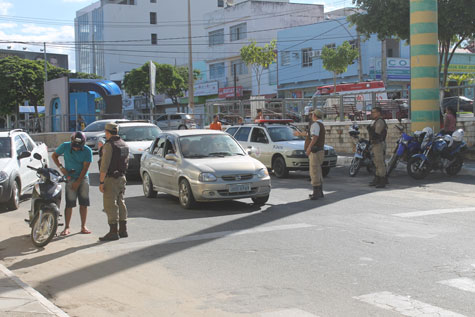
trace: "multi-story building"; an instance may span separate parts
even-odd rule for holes
[[[39,52],[27,51],[25,46],[23,51],[18,50],[8,49],[0,49],[0,59],[5,58],[11,56],[16,56],[24,59],[44,61],[45,57],[43,52]],[[63,68],[68,69],[68,54],[46,53],[46,59],[50,64],[54,66]]]
[[[282,29],[319,22],[324,20],[324,5],[303,4],[291,3],[287,0],[244,0],[242,1],[234,1],[232,5],[228,5],[221,9],[212,11],[204,15],[206,38],[207,42],[203,49],[207,49],[206,65],[207,80],[218,82],[222,97],[235,95],[233,87],[240,87],[235,91],[239,94],[242,90],[244,95],[257,95],[258,89],[254,72],[244,64],[240,57],[240,49],[255,40],[258,46],[263,46],[267,43],[277,39],[277,32]],[[274,63],[262,73],[260,95],[275,96],[277,89],[277,64]],[[234,75],[234,69],[236,69],[236,86]],[[295,38],[286,43],[290,44]],[[297,35],[297,39],[302,37]]]
[[[100,0],[76,12],[75,25],[76,49],[76,67],[78,72],[95,73],[107,79],[114,80],[121,80],[127,71],[139,67],[148,61],[153,60],[160,63],[183,65],[188,63],[188,37],[187,0]],[[191,18],[194,60],[199,61],[204,59],[203,48],[199,44],[207,34],[204,29],[203,14],[224,6],[223,1],[215,0],[192,0],[191,5]]]

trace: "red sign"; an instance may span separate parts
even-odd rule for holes
[[[243,88],[242,86],[239,86],[235,87],[231,87],[219,88],[219,95],[218,93],[219,98],[233,98],[235,90],[236,90],[236,93],[237,97],[241,97]]]
[[[362,93],[377,92],[381,92],[385,91],[385,87],[383,81],[372,81],[368,82],[355,83],[341,84],[336,84],[336,94],[347,94]],[[328,85],[326,86],[322,86],[317,88],[317,95],[327,95],[333,93],[335,87],[332,85]]]

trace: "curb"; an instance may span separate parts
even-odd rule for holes
[[[39,302],[43,306],[54,315],[60,317],[69,317],[69,315],[67,314],[47,299],[40,293],[24,282],[11,271],[0,263],[0,271],[13,281],[20,287]]]
[[[353,158],[352,156],[338,156],[337,161],[337,166],[342,166],[347,167],[350,165]],[[463,166],[461,171],[457,174],[460,175],[471,176],[475,176],[475,166],[471,167],[473,166],[467,167],[469,166]],[[406,172],[406,165],[404,164],[399,164],[396,168],[396,170],[404,172]]]

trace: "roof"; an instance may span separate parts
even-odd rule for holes
[[[137,121],[130,121],[128,122],[117,122],[117,123],[119,127],[128,126],[151,126],[159,128],[154,124],[149,122]]]
[[[228,134],[222,131],[206,129],[188,129],[186,130],[178,130],[166,131],[165,133],[173,135],[180,137],[185,136],[203,135],[220,134]]]
[[[71,89],[86,90],[90,90],[98,92],[103,92],[105,96],[116,95],[121,95],[121,90],[119,86],[115,82],[107,80],[89,79],[69,79],[69,84]]]

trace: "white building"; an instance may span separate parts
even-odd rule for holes
[[[188,65],[188,47],[187,0],[101,0],[77,11],[75,21],[76,53],[76,65],[77,71],[97,74],[111,80],[121,80],[127,71],[139,67],[150,60],[162,63],[181,65]],[[206,48],[199,44],[207,35],[204,29],[203,15],[224,5],[223,1],[215,0],[191,0],[191,10],[193,49],[193,61],[201,61],[207,56],[202,53]]]
[[[240,58],[240,49],[254,40],[258,46],[262,46],[277,38],[277,31],[287,28],[316,23],[324,20],[324,5],[303,4],[291,3],[287,0],[251,0],[231,1],[227,0],[228,5],[223,9],[215,10],[203,16],[206,22],[205,28],[207,36],[208,52],[206,60],[208,74],[207,79],[211,81],[218,81],[220,88],[228,87],[229,92],[234,90],[229,87],[234,87],[234,64],[236,64],[236,86],[242,87],[245,95],[256,95],[258,91],[257,83],[254,75],[251,70],[243,64]],[[262,73],[260,94],[271,96],[277,92],[277,83],[278,73],[277,64],[275,63]]]

